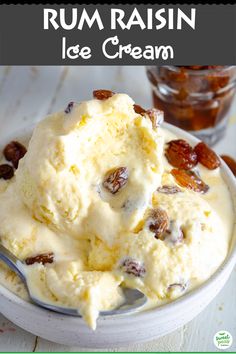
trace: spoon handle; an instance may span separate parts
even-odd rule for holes
[[[20,277],[25,283],[25,277],[23,273],[20,269],[21,261],[13,254],[8,250],[0,243],[0,259],[16,273],[20,276]]]

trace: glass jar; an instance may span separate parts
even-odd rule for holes
[[[166,122],[170,123],[190,132],[210,145],[214,145],[217,141],[223,137],[227,124],[228,114],[236,89],[236,66],[147,66],[147,73],[152,89],[154,106],[164,111],[164,117]]]

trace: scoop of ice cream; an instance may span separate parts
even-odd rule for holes
[[[125,280],[126,286],[137,287],[150,297],[162,300],[166,298],[175,298],[176,293],[180,294],[185,292],[188,287],[195,287],[210,277],[220,263],[224,260],[228,247],[228,241],[224,235],[224,224],[209,204],[198,195],[193,195],[192,192],[181,192],[174,194],[155,193],[153,199],[153,208],[164,210],[168,214],[169,224],[165,232],[159,237],[155,237],[154,232],[150,231],[149,223],[137,234],[128,234],[120,240],[122,246],[119,249],[119,257],[117,261],[117,267],[122,270],[122,274],[126,274]],[[143,267],[143,276],[140,276],[139,271],[129,271],[129,262],[137,262],[136,268]],[[209,257],[209,250],[211,250],[211,257]]]
[[[38,125],[31,139],[27,155],[20,163],[20,167],[17,173],[17,187],[23,201],[36,219],[59,231],[65,231],[78,238],[86,238],[94,235],[109,244],[113,243],[116,236],[124,230],[135,228],[150,201],[151,195],[160,183],[163,166],[161,156],[163,149],[163,138],[152,127],[151,121],[134,111],[132,98],[123,94],[117,94],[106,100],[94,100],[73,105],[69,113],[60,113],[52,115]]]

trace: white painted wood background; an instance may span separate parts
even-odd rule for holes
[[[52,111],[63,109],[69,101],[74,100],[78,101],[91,97],[93,89],[106,88],[119,92],[126,92],[132,96],[136,102],[145,107],[151,107],[151,98],[149,85],[145,73],[144,67],[112,67],[0,67],[0,139],[6,135],[11,134],[13,130],[17,130],[39,120]],[[236,351],[236,268],[224,288],[207,309],[191,322],[173,333],[149,343],[110,350],[115,352],[120,350],[128,351],[216,351],[213,342],[213,335],[220,330],[227,330],[234,336],[234,342],[229,351]],[[83,348],[75,347],[68,347],[52,343],[28,333],[11,323],[1,315],[1,303],[0,305],[0,351],[48,351],[52,352],[59,351],[83,351]],[[230,115],[230,122],[226,137],[217,145],[216,150],[221,153],[228,153],[236,158],[236,101]]]

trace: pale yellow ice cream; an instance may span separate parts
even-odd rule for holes
[[[30,141],[27,153],[20,163],[14,178],[9,181],[0,181],[0,208],[1,242],[22,260],[39,254],[53,252],[55,262],[43,265],[36,263],[25,267],[31,290],[39,299],[60,305],[76,307],[91,327],[95,328],[99,311],[115,308],[123,302],[122,286],[138,288],[149,297],[148,306],[155,306],[175,298],[194,288],[210,277],[224,260],[228,250],[233,224],[233,208],[228,189],[221,176],[220,169],[210,171],[198,164],[199,174],[211,189],[204,195],[182,188],[175,194],[164,194],[157,191],[158,187],[165,185],[176,186],[176,182],[170,172],[171,168],[164,156],[164,143],[176,137],[159,127],[153,128],[151,120],[146,116],[135,113],[133,100],[125,94],[117,94],[106,100],[93,100],[74,105],[69,113],[62,112],[49,116],[37,126]],[[170,221],[169,234],[163,239],[157,239],[150,229],[150,210],[160,208],[167,213]],[[120,189],[112,192],[104,181],[116,170],[125,167],[125,181]],[[2,267],[0,282],[10,275],[6,268]],[[15,279],[9,283],[19,284]]]

